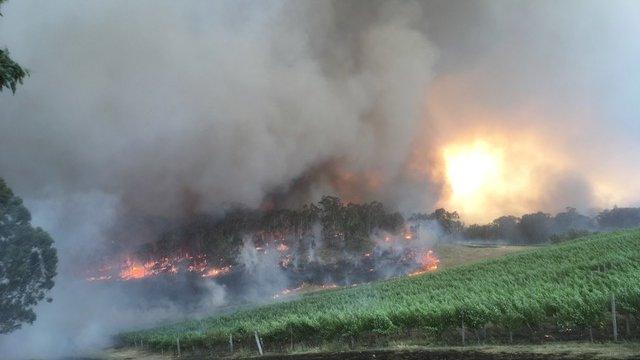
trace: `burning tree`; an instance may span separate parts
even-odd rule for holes
[[[426,257],[421,244],[410,242],[415,236],[407,237],[406,222],[400,213],[388,211],[380,202],[357,204],[344,202],[338,197],[326,196],[317,203],[307,204],[297,209],[259,209],[237,208],[228,212],[222,217],[196,215],[160,236],[157,241],[143,246],[136,251],[122,255],[120,262],[112,262],[88,275],[88,280],[132,280],[161,275],[188,273],[197,277],[215,277],[224,282],[224,278],[236,278],[248,269],[238,255],[247,246],[265,258],[279,258],[272,265],[285,274],[293,284],[325,285],[329,282],[345,285],[387,277],[434,269],[432,259],[433,253]],[[238,282],[230,280],[228,285],[233,288]]]

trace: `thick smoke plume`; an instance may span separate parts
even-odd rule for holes
[[[176,4],[170,2],[136,3],[114,2],[106,4],[8,4],[7,10],[15,21],[3,21],[2,35],[16,56],[34,73],[17,97],[2,97],[2,154],[0,167],[19,192],[36,195],[57,192],[99,191],[115,195],[127,211],[174,216],[184,210],[217,211],[228,202],[257,207],[267,193],[298,178],[315,165],[332,160],[343,162],[353,171],[375,170],[390,174],[399,173],[410,149],[412,137],[421,120],[424,95],[431,77],[436,51],[426,35],[420,7],[409,2],[376,5],[322,2],[267,2],[239,4],[235,2]],[[37,28],[21,32],[20,19],[29,19]]]
[[[594,207],[637,204],[639,186],[628,181],[640,175],[639,74],[636,69],[640,56],[640,8],[636,2],[550,1],[497,3],[493,1],[192,1],[113,1],[107,2],[10,0],[4,7],[0,27],[0,41],[32,74],[15,95],[0,94],[0,174],[34,212],[34,222],[52,232],[60,251],[61,267],[53,304],[42,304],[38,323],[0,340],[0,350],[13,356],[56,355],[93,349],[110,333],[134,325],[139,326],[161,309],[176,319],[189,312],[172,304],[153,304],[147,315],[112,316],[113,312],[129,314],[145,306],[131,306],[131,292],[113,290],[108,296],[75,283],[77,266],[90,255],[152,242],[168,226],[200,213],[219,214],[238,204],[253,207],[295,207],[330,193],[352,201],[379,200],[403,212],[428,212],[435,207],[459,205],[449,188],[441,149],[482,139],[506,154],[507,174],[524,174],[528,180],[514,192],[495,196],[482,206],[484,216],[533,210],[556,211],[570,205],[582,211]],[[94,306],[113,309],[86,316],[60,316]],[[223,302],[224,290],[214,285],[211,291],[215,303]],[[14,344],[28,341],[31,353],[20,353]],[[470,207],[462,215],[482,217]]]
[[[37,2],[8,2],[0,38],[33,74],[15,98],[5,93],[0,99],[2,120],[0,170],[18,193],[37,198],[97,192],[115,197],[120,211],[172,217],[192,211],[214,212],[232,203],[259,206],[268,194],[293,191],[297,204],[331,194],[362,201],[376,199],[406,210],[429,210],[446,196],[446,180],[438,176],[441,146],[477,137],[511,139],[537,137],[536,148],[518,152],[524,157],[539,153],[551,159],[526,170],[535,178],[544,178],[542,191],[527,202],[525,209],[513,207],[514,200],[487,205],[501,210],[559,210],[569,205],[580,208],[637,202],[619,188],[637,163],[638,129],[633,65],[639,54],[636,4],[621,2],[609,6],[596,2],[551,2],[496,4],[489,2],[378,2],[374,1],[320,2],[196,2],[189,4],[129,2],[44,4]]]

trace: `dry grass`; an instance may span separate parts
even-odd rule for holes
[[[354,352],[363,352],[373,354],[382,351],[392,351],[399,356],[404,353],[418,354],[422,357],[429,358],[429,353],[446,352],[450,351],[476,353],[495,354],[497,359],[502,359],[507,355],[512,354],[517,357],[529,358],[533,355],[539,355],[543,358],[549,358],[582,359],[623,360],[638,359],[640,352],[640,343],[634,342],[609,343],[563,342],[561,343],[553,343],[530,345],[495,345],[456,347],[427,347],[414,344],[402,343],[397,343],[392,346],[381,349],[358,349],[345,352],[345,355]],[[131,360],[135,359],[148,360],[166,360],[178,358],[169,354],[165,355],[157,354],[129,348],[111,349],[90,359],[97,360]],[[346,349],[339,349],[329,346],[323,346],[294,352],[292,358],[306,357],[304,355],[316,355],[312,358],[326,358],[340,358],[340,353]],[[252,358],[257,356],[251,352],[236,353],[232,358]],[[184,354],[183,359],[196,359],[201,357]]]
[[[480,247],[461,245],[456,245],[440,244],[433,248],[440,260],[439,269],[446,269],[457,266],[502,256],[508,254],[526,250],[534,248],[527,246],[517,246],[501,245],[493,247]]]
[[[357,353],[362,352],[372,355],[378,352],[391,352],[402,358],[430,358],[430,354],[439,354],[453,352],[452,358],[456,358],[455,354],[468,353],[472,358],[476,353],[487,354],[495,354],[495,359],[515,358],[564,359],[589,359],[612,360],[627,360],[640,358],[640,343],[636,342],[605,343],[571,342],[521,345],[492,345],[457,347],[424,346],[413,343],[403,343],[399,342],[387,347],[376,349],[360,349],[350,350],[345,353]],[[294,353],[295,357],[305,357],[305,355],[319,355],[312,358],[316,359],[323,357],[323,354],[328,354],[327,358],[339,358],[340,350],[330,347],[312,348]],[[412,356],[408,354],[413,354],[419,356]]]
[[[146,360],[165,360],[174,358],[169,354],[165,355],[143,351],[138,349],[128,348],[120,348],[116,349],[110,349],[101,354],[96,357],[96,359],[105,360],[131,360],[135,359]]]

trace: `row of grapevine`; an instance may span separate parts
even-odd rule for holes
[[[267,342],[276,343],[308,338],[332,340],[369,334],[392,335],[411,329],[421,329],[435,334],[464,325],[471,329],[480,329],[490,324],[509,331],[526,326],[530,327],[545,323],[552,323],[565,326],[598,327],[610,317],[609,310],[611,297],[615,295],[620,313],[637,318],[640,314],[640,230],[632,230],[594,235],[573,241],[416,277],[401,278],[349,288],[310,294],[293,301],[273,304],[204,320],[121,334],[120,339],[129,345],[141,339],[153,348],[162,348],[173,345],[178,337],[184,345],[200,347],[209,344],[227,344],[230,334],[239,339],[250,338],[257,330]]]

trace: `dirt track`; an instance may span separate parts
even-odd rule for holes
[[[385,350],[344,352],[290,355],[284,356],[266,356],[261,358],[266,359],[309,360],[343,359],[346,360],[369,360],[404,359],[409,360],[418,359],[441,360],[545,360],[558,359],[575,360],[608,359],[596,353],[582,353],[578,354],[566,353],[519,353],[515,352],[495,353],[467,350],[463,351],[455,350],[445,350],[439,351],[414,349],[416,350]],[[622,357],[620,359],[628,358],[630,357]]]
[[[267,354],[261,357],[255,356],[248,358],[270,360],[280,359],[287,360],[321,360],[334,359],[355,360],[418,359],[441,360],[571,360],[640,359],[640,343],[622,343],[618,344],[608,343],[561,343],[557,344],[503,346],[487,346],[468,348],[431,348],[423,347],[392,349],[364,350],[335,352],[329,351],[282,355]],[[131,360],[135,359],[152,360],[174,359],[189,360],[211,359],[217,357],[199,355],[195,356],[184,354],[181,358],[145,352],[133,349],[110,350],[99,359],[110,360]],[[232,359],[244,358],[248,357],[236,356]]]

